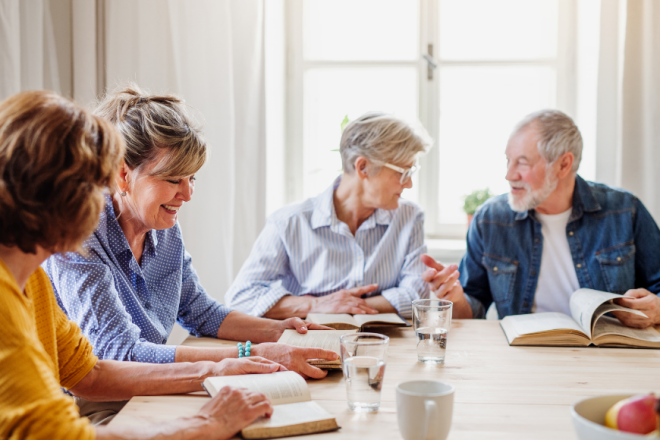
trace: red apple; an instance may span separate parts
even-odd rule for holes
[[[657,429],[657,418],[655,408],[657,400],[653,394],[641,394],[619,401],[606,412],[605,425],[610,428],[632,433],[647,434]]]

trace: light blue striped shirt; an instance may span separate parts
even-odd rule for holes
[[[420,208],[411,202],[400,199],[398,208],[393,210],[378,209],[361,225],[353,236],[346,224],[338,220],[334,207],[333,194],[340,181],[340,177],[328,189],[316,197],[281,209],[269,217],[250,254],[225,297],[230,308],[256,316],[262,316],[286,295],[309,295],[320,297],[345,289],[378,283],[378,291],[367,296],[382,294],[404,317],[410,317],[412,300],[428,297],[428,288],[421,275],[425,268],[419,257],[426,252],[423,229],[424,214]]]

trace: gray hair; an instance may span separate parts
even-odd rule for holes
[[[347,173],[355,172],[355,160],[361,156],[366,158],[375,164],[370,171],[370,175],[377,174],[385,163],[404,164],[415,158],[420,153],[425,153],[432,147],[432,140],[423,127],[414,127],[395,116],[379,112],[368,112],[350,122],[345,128],[340,141],[340,149],[343,171]]]
[[[554,163],[559,157],[568,152],[572,153],[574,157],[574,161],[571,171],[576,174],[580,164],[582,155],[583,143],[582,137],[578,128],[570,117],[559,110],[545,109],[530,114],[517,124],[512,134],[512,136],[518,133],[532,124],[539,135],[539,139],[537,147],[540,154],[548,164]]]

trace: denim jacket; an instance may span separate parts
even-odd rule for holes
[[[638,198],[625,191],[586,181],[577,175],[572,210],[566,229],[567,238],[580,287],[623,294],[632,288],[645,288],[654,293],[660,292],[660,232],[654,220]],[[531,313],[541,264],[543,241],[541,226],[534,210],[520,213],[511,210],[505,194],[488,200],[476,213],[467,235],[467,251],[460,264],[460,281],[476,318],[483,318],[488,307],[494,301],[500,318],[510,315]]]

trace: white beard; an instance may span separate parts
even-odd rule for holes
[[[549,168],[546,172],[546,177],[542,187],[536,190],[532,191],[528,183],[523,182],[514,184],[510,183],[511,187],[519,188],[523,188],[527,191],[523,195],[514,197],[511,191],[508,195],[508,202],[511,209],[517,212],[525,212],[536,208],[545,201],[556,188],[559,180],[550,172]]]

